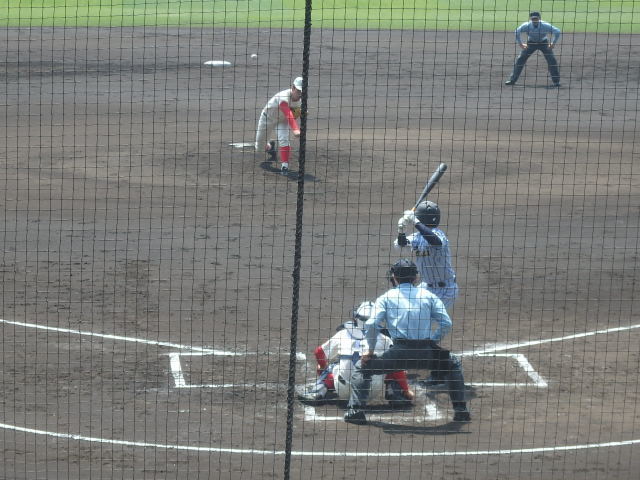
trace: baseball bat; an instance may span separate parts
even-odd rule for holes
[[[447,169],[447,164],[441,163],[431,176],[423,189],[418,199],[413,208],[414,211],[419,204],[423,201],[445,173]]]

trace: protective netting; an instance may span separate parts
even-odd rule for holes
[[[472,2],[312,1],[94,0],[87,2],[0,2],[0,43],[4,63],[0,78],[1,204],[0,478],[280,478],[635,479],[639,470],[640,268],[640,140],[638,136],[640,18],[637,2]],[[445,385],[424,368],[375,381],[365,426],[345,423],[345,384],[354,351],[362,355],[366,345],[356,325],[338,328],[390,289],[388,270],[402,256],[416,262],[427,288],[444,300],[453,327],[439,342],[462,368],[470,422],[457,421]],[[443,163],[448,169],[426,198],[439,206],[441,224],[424,232],[408,215],[431,174]],[[515,29],[529,21],[536,10],[544,23]],[[399,227],[412,244],[398,249]]]

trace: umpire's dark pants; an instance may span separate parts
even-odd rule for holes
[[[536,50],[540,50],[543,54],[547,62],[549,73],[554,84],[558,84],[560,81],[560,75],[558,65],[552,49],[546,41],[542,43],[528,43],[526,48],[522,50],[515,63],[510,79],[511,81],[516,82],[518,79],[528,59]]]
[[[355,408],[366,405],[370,392],[372,376],[386,374],[400,370],[421,369],[437,370],[442,371],[454,409],[457,410],[466,408],[464,388],[464,380],[461,367],[457,362],[453,361],[448,350],[444,349],[431,340],[395,340],[391,347],[382,356],[373,358],[363,365],[359,361],[351,377],[352,390],[348,406]]]

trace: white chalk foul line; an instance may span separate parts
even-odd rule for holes
[[[290,455],[302,457],[310,456],[317,457],[384,457],[388,458],[405,457],[438,457],[461,456],[500,455],[553,452],[574,451],[598,448],[620,447],[640,444],[640,439],[623,441],[559,446],[532,448],[465,451],[421,452],[414,451],[408,452],[362,452],[308,451],[292,451]],[[273,455],[284,455],[286,451],[280,450],[239,449],[212,447],[203,447],[184,445],[163,444],[146,442],[139,442],[91,437],[73,434],[67,434],[14,426],[0,423],[0,428],[19,432],[65,439],[115,445],[172,450],[240,454]]]
[[[576,339],[602,334],[606,334],[630,330],[640,328],[640,324],[636,324],[634,325],[604,329],[559,337],[547,339],[534,340],[518,343],[502,345],[496,345],[480,350],[475,350],[463,352],[457,355],[464,356],[481,355],[481,354],[501,351],[531,346]]]
[[[465,451],[425,452],[351,452],[311,451],[292,451],[290,455],[297,456],[330,457],[378,457],[383,458],[412,457],[474,456],[485,455],[504,455],[534,453],[573,451],[600,448],[620,447],[640,444],[640,439],[622,441],[531,448]],[[137,447],[189,451],[210,452],[238,454],[275,455],[285,455],[286,451],[276,450],[238,449],[215,447],[201,447],[185,445],[177,445],[109,439],[41,430],[0,423],[0,428],[25,433],[89,442]],[[0,323],[11,324],[28,328],[32,328],[125,341],[175,348],[215,355],[246,355],[246,353],[224,352],[216,350],[141,339],[137,338],[100,334],[77,330],[59,328],[0,319]],[[595,335],[640,328],[640,324],[623,327],[618,327],[548,339],[525,342],[517,344],[497,345],[481,350],[462,352],[461,356],[477,355],[541,344],[574,339]]]
[[[218,355],[233,356],[246,355],[243,353],[224,351],[208,348],[198,347],[178,344],[170,342],[156,341],[132,337],[121,336],[70,329],[56,327],[52,327],[44,325],[12,321],[0,319],[0,323],[2,323],[24,327],[56,332],[85,336],[103,338],[113,340],[136,343],[194,351],[210,355]]]

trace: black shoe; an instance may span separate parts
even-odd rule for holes
[[[275,161],[276,159],[276,153],[277,153],[275,145],[275,141],[271,141],[269,142],[270,148],[267,152],[269,162],[270,161]]]
[[[559,83],[554,83],[552,87],[553,88],[557,88],[561,87],[561,84]]]
[[[456,411],[454,414],[453,421],[456,422],[470,422],[471,420],[470,414],[469,411],[465,410],[463,411]]]
[[[515,85],[516,82],[512,80],[508,80],[503,83],[506,85]]]
[[[366,417],[363,411],[353,408],[349,408],[349,410],[345,413],[344,418],[345,422],[357,425],[366,425],[367,421]]]

